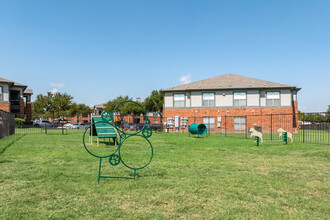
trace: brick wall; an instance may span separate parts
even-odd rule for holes
[[[19,102],[20,108],[20,118],[24,119],[24,115],[25,107],[24,99],[20,99],[20,104]]]
[[[246,128],[251,127],[262,127],[262,132],[266,132],[268,133],[273,132],[277,132],[278,128],[282,128],[285,130],[292,132],[297,132],[297,114],[293,114],[293,108],[235,108],[213,109],[201,109],[164,109],[164,121],[167,122],[167,117],[173,117],[177,116],[182,117],[187,117],[188,119],[187,125],[185,129],[179,129],[184,132],[188,131],[188,126],[195,123],[198,124],[203,123],[203,117],[214,117],[214,129],[211,131],[218,132],[236,132],[240,132],[245,133],[245,130],[240,131],[235,129],[234,122],[236,116],[241,116],[246,118]],[[219,115],[221,118],[220,124],[218,123]],[[296,109],[297,109],[297,104],[295,105]]]
[[[164,118],[177,116],[182,117],[194,117],[215,116],[213,117],[220,116],[236,116],[255,115],[259,115],[280,114],[290,114],[292,113],[292,109],[291,107],[289,108],[234,108],[212,109],[208,109],[204,108],[200,109],[165,109],[164,112]]]
[[[6,112],[10,112],[10,103],[0,103],[0,110],[2,110]]]
[[[137,119],[140,119],[140,122],[138,123],[144,123],[145,121],[145,117],[143,116],[135,117],[137,116],[133,117],[135,116],[129,115],[125,115],[120,117],[119,116],[115,116],[114,119],[115,121],[119,121],[122,120],[126,122],[132,123],[136,123]],[[158,124],[161,124],[161,118],[159,117],[147,117],[149,125],[150,124],[154,124],[154,121],[157,121]],[[134,119],[135,118],[135,121]]]
[[[31,121],[32,119],[32,104],[31,102],[27,102],[26,104],[25,111],[26,119],[27,121]]]
[[[74,117],[65,117],[63,118],[67,120],[71,122],[70,123],[76,124],[77,123],[89,122],[89,120],[90,122],[89,117],[76,116]]]

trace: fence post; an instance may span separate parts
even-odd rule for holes
[[[62,122],[62,136],[64,133],[64,127]]]
[[[271,114],[271,140],[273,140],[272,137],[273,132],[272,119],[273,118],[272,115],[274,114]]]
[[[245,117],[245,130],[244,128],[245,132],[244,130],[245,135],[244,138],[247,139],[247,114]]]
[[[304,142],[304,136],[305,138],[304,131],[304,115],[306,114],[302,113],[303,115],[302,125],[303,131],[303,144]]]
[[[45,126],[45,133],[47,136],[47,126]]]
[[[226,117],[228,116],[225,116],[225,137],[227,137],[227,130],[226,127],[227,129]]]

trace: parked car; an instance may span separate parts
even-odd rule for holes
[[[50,122],[46,120],[37,120],[33,122],[33,126],[36,127],[53,127],[53,124]]]
[[[136,130],[137,128],[137,124],[133,123],[127,123],[127,122],[123,124],[123,129],[126,130]]]
[[[144,124],[145,126],[146,127],[150,127],[150,124],[147,123],[146,126],[145,123],[140,123],[138,124],[137,125],[137,129],[140,130],[144,127]]]
[[[162,124],[152,124],[150,127],[151,129],[157,131],[162,129]]]
[[[65,123],[63,127],[68,129],[72,129],[73,124],[71,123],[66,123],[66,125]]]
[[[74,129],[86,129],[89,125],[89,123],[75,123],[77,124],[73,124],[71,128]]]

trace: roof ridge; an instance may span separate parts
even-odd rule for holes
[[[295,86],[287,85],[286,84],[269,81],[246,76],[231,73],[227,73],[209,78],[188,83],[161,90],[164,91],[171,91],[190,90],[221,89],[234,89],[255,88],[296,88]]]

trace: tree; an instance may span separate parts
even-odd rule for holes
[[[86,115],[87,115],[91,113],[92,111],[89,106],[88,106],[84,104],[79,104],[73,103],[70,107],[70,109],[68,111],[68,115],[72,116],[81,115],[79,114]]]
[[[127,102],[118,106],[118,107],[115,112],[120,119],[121,122],[123,120],[123,116],[129,114],[138,115],[142,113],[144,113],[141,107],[131,102]],[[132,101],[132,98],[130,98],[127,96],[122,97],[121,95],[113,100],[106,103],[104,108],[106,111],[113,112],[115,107],[121,102],[128,100]]]
[[[43,117],[51,117],[53,118],[58,117],[65,112],[70,109],[70,106],[72,102],[73,97],[65,93],[62,93],[58,92],[54,94],[48,91],[47,95],[44,96],[40,94],[37,97],[32,106],[34,106],[33,110],[33,114],[35,115],[39,115]]]
[[[45,105],[45,97],[43,95],[39,94],[40,95],[37,95],[36,101],[33,102],[32,109],[32,114],[33,118],[39,118],[44,116],[46,112],[44,107]]]
[[[113,112],[115,108],[120,102],[128,100],[132,100],[127,96],[121,97],[123,96],[119,96],[111,101],[108,101],[105,105],[105,106],[104,110],[106,111]],[[122,117],[124,113],[126,103],[125,103],[121,105],[116,109],[116,113],[118,117],[119,115],[121,122],[123,118]]]
[[[326,116],[327,122],[330,122],[330,105],[328,105],[328,110],[327,108]]]
[[[161,119],[162,122],[163,118],[163,112],[164,98],[164,94],[159,91],[155,90],[153,90],[150,96],[147,97],[144,102],[144,106],[146,110],[146,111],[151,112],[156,112],[160,115]]]

